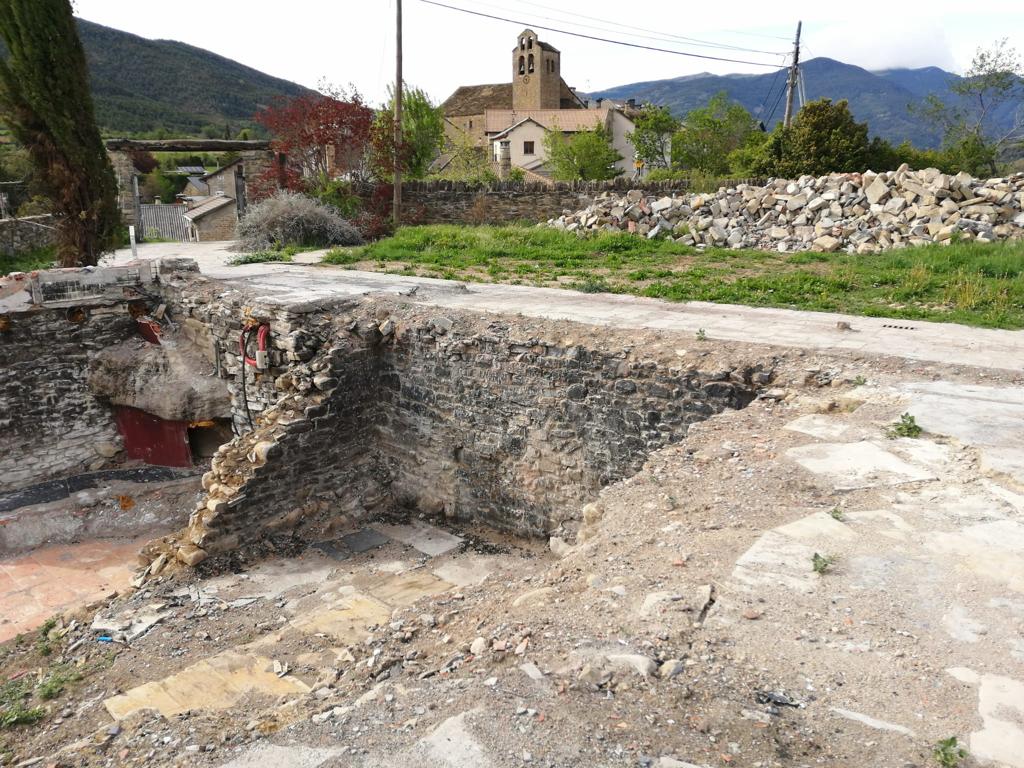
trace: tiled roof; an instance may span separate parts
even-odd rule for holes
[[[443,114],[447,116],[464,116],[481,114],[490,109],[509,109],[512,105],[512,83],[502,83],[459,87],[441,106]]]
[[[232,168],[242,162],[241,159],[238,159],[233,162],[207,174],[202,178],[206,179],[210,179]]]
[[[232,198],[227,196],[218,195],[210,198],[199,205],[191,209],[184,213],[185,218],[193,221],[221,208],[228,205],[234,205],[236,201]]]
[[[583,110],[579,109],[557,110],[523,110],[517,111],[507,110],[488,110],[485,114],[485,131],[489,134],[499,133],[525,120],[530,119],[547,129],[557,128],[564,132],[576,132],[582,130],[589,130],[606,125],[610,109]]]

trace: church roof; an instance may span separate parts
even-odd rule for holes
[[[513,89],[512,83],[460,86],[441,106],[443,114],[447,116],[462,116],[482,114],[490,109],[511,109]]]

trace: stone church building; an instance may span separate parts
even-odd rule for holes
[[[539,40],[535,32],[527,29],[520,33],[511,57],[512,83],[460,86],[442,105],[447,136],[454,142],[469,140],[488,154],[500,169],[503,143],[510,157],[512,167],[522,168],[533,179],[546,179],[543,138],[545,131],[556,129],[568,134],[604,126],[622,159],[616,165],[626,174],[632,170],[634,150],[625,135],[635,128],[630,117],[632,105],[625,108],[599,101],[592,103],[585,102],[566,84],[561,73],[561,54],[555,47]]]

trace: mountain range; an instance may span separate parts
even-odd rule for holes
[[[808,101],[822,98],[847,99],[856,120],[868,123],[871,135],[884,138],[895,144],[908,140],[922,148],[937,146],[941,140],[940,127],[911,113],[910,105],[920,105],[929,94],[934,94],[948,104],[959,104],[959,97],[950,91],[950,84],[961,80],[959,76],[936,67],[913,69],[892,69],[874,72],[829,58],[819,57],[801,63],[804,88]],[[711,97],[723,90],[730,99],[741,104],[770,129],[782,120],[785,106],[786,69],[766,74],[716,75],[705,73],[674,78],[621,85],[591,94],[595,97],[622,100],[633,98],[639,103],[651,103],[668,106],[676,116],[683,117],[692,109],[706,105]],[[1024,108],[1024,99],[1003,105],[993,116],[996,125],[1010,127],[1016,112]]]
[[[80,19],[79,32],[87,57],[98,122],[106,135],[133,135],[144,134],[234,136],[243,128],[254,128],[253,115],[276,100],[309,92],[303,86],[271,76],[201,48],[174,41],[152,40]],[[871,133],[897,143],[908,140],[920,147],[936,147],[942,138],[938,127],[912,114],[908,108],[933,93],[951,104],[958,100],[948,87],[960,77],[936,67],[875,71],[823,57],[811,59],[801,65],[807,99],[847,99],[857,120],[868,122]],[[721,91],[744,106],[770,128],[783,119],[786,70],[760,74],[714,75],[707,73],[621,85],[589,95],[593,96],[666,105],[680,118]],[[1003,105],[994,116],[997,125],[1011,126],[1015,112],[1024,109],[1024,101]]]
[[[308,89],[289,81],[273,77],[206,50],[175,41],[152,40],[79,19],[79,35],[86,53],[98,122],[105,133],[123,135],[164,131],[173,136],[214,133],[221,139],[225,130],[233,138],[241,129],[254,127],[253,117],[262,107],[272,104],[276,99],[308,93]]]

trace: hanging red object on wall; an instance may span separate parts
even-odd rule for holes
[[[129,459],[141,461],[152,465],[174,467],[191,467],[193,462],[188,440],[188,422],[165,420],[137,409],[120,406],[116,408],[116,418],[119,431],[124,441],[125,453]]]

